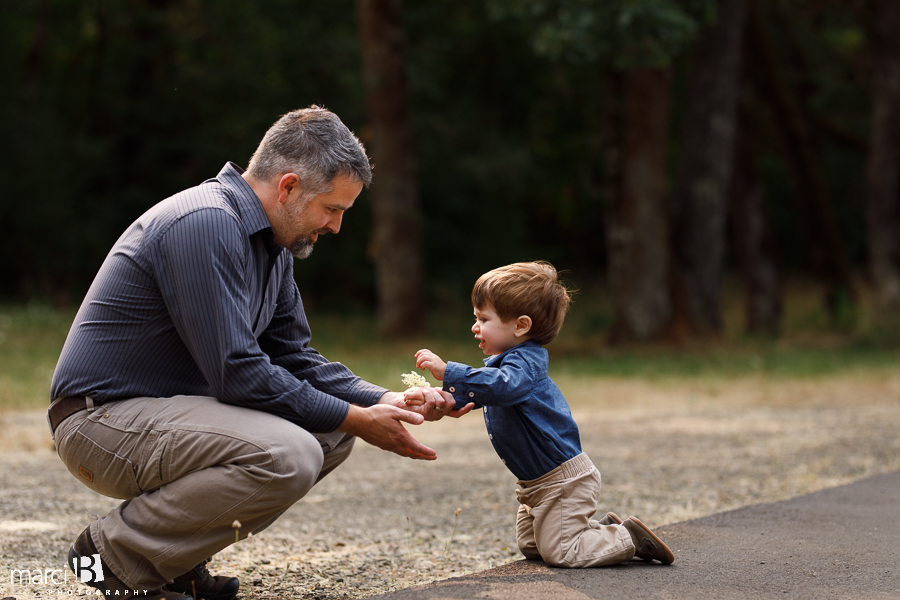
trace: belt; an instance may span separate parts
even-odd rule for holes
[[[51,433],[55,433],[56,428],[68,417],[80,411],[88,408],[88,399],[84,396],[69,396],[56,399],[50,406],[47,412]]]

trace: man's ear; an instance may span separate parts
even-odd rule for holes
[[[516,322],[515,337],[521,337],[528,334],[532,326],[532,318],[526,315],[524,315],[517,318]]]
[[[294,173],[286,173],[281,176],[278,185],[278,203],[283,204],[296,197],[300,194],[300,181],[298,176]]]

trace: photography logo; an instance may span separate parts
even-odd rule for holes
[[[89,556],[75,556],[71,558],[72,566],[74,573],[79,577],[81,582],[90,584],[102,582],[104,580],[100,554],[94,554]]]

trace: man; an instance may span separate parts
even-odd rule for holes
[[[268,130],[245,171],[228,162],[218,176],[161,202],[138,219],[117,242],[103,264],[76,317],[61,354],[52,383],[52,404],[47,414],[58,452],[72,474],[91,489],[126,501],[87,527],[68,551],[73,570],[87,569],[99,554],[102,576],[89,583],[108,595],[173,600],[193,597],[230,600],[238,593],[238,579],[209,575],[207,558],[235,541],[234,521],[241,522],[240,537],[264,529],[349,456],[355,437],[403,456],[434,461],[436,452],[418,442],[402,425],[464,414],[471,408],[455,411],[451,395],[430,389],[426,405],[406,408],[401,395],[362,381],[340,363],[332,363],[308,346],[311,336],[292,270],[293,257],[306,258],[320,234],[338,233],[343,215],[371,179],[371,168],[361,143],[332,112],[315,107],[287,113]]]

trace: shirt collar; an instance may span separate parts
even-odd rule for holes
[[[217,181],[229,188],[234,194],[236,207],[250,235],[266,229],[271,232],[271,225],[262,206],[261,202],[251,187],[241,176],[245,170],[230,161],[225,164],[216,177]]]
[[[490,356],[483,359],[485,366],[492,367],[499,363],[506,355],[514,350],[528,348],[542,348],[541,344],[534,340],[527,340],[498,355]]]

